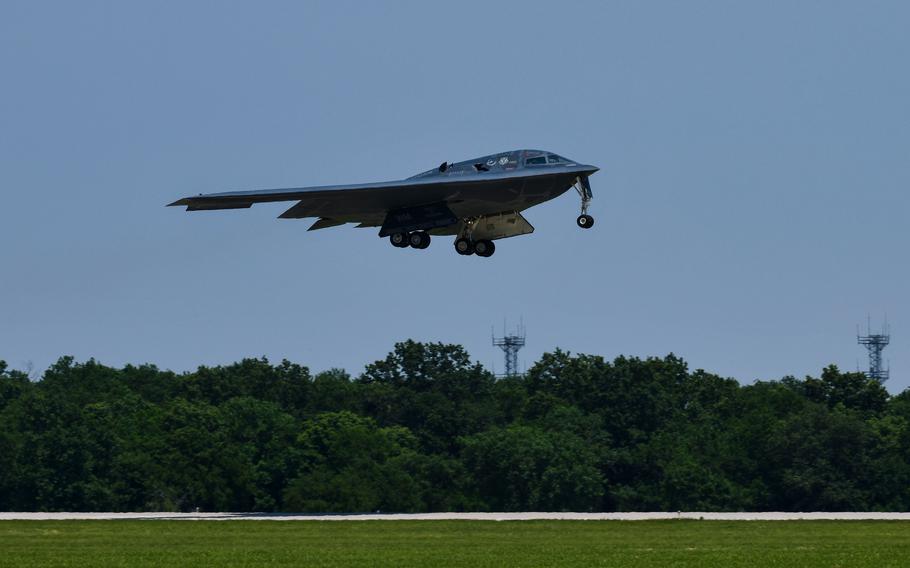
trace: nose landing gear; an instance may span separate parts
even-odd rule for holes
[[[578,216],[576,222],[579,227],[585,229],[591,228],[594,224],[594,218],[586,213],[590,203],[593,199],[593,195],[588,178],[580,176],[576,178],[575,188],[581,198],[581,215]]]

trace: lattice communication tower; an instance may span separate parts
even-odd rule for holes
[[[492,344],[502,349],[504,353],[505,363],[505,372],[500,376],[511,377],[519,375],[518,360],[518,352],[525,344],[526,335],[524,325],[520,324],[517,330],[511,334],[505,333],[505,324],[503,328],[503,337],[492,337]]]
[[[861,335],[857,330],[857,339],[858,343],[867,349],[869,358],[869,370],[865,373],[869,378],[873,378],[880,382],[884,382],[888,380],[890,373],[890,369],[886,369],[883,364],[882,355],[882,351],[890,342],[890,329],[886,321],[880,333],[872,333],[871,328],[871,323],[867,324],[867,335]]]

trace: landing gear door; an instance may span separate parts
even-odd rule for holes
[[[514,212],[509,212],[492,215],[486,215],[479,218],[473,229],[471,237],[475,241],[484,239],[489,240],[493,240],[533,233],[534,228],[520,213]]]
[[[405,233],[418,230],[427,230],[455,225],[459,221],[445,203],[432,204],[394,210],[388,212],[379,233],[379,237],[385,237],[395,233]]]

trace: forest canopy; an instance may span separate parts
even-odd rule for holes
[[[256,359],[179,374],[148,365],[111,368],[93,360],[81,363],[63,356],[36,381],[0,362],[0,511],[288,511],[301,512],[564,511],[699,510],[708,511],[909,510],[910,501],[910,390],[891,396],[878,381],[830,365],[817,376],[742,384],[701,370],[691,371],[679,357],[614,359],[556,351],[544,354],[523,376],[497,379],[458,345],[405,341],[355,378],[338,369],[315,374],[297,364]]]

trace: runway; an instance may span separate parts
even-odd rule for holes
[[[9,520],[152,520],[221,521],[244,520],[279,521],[443,521],[459,520],[474,521],[525,521],[548,520],[597,521],[637,521],[685,519],[692,520],[723,521],[857,520],[890,520],[910,521],[910,513],[858,512],[799,512],[795,513],[775,512],[748,512],[726,513],[696,512],[639,512],[617,513],[528,512],[524,513],[483,513],[369,514],[338,514],[318,515],[270,513],[101,513],[63,512],[52,513],[12,512],[0,512],[0,521]]]

